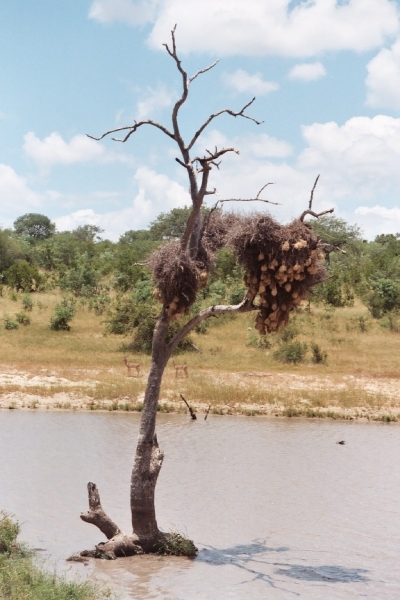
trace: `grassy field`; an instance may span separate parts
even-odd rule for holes
[[[176,376],[172,364],[166,368],[159,410],[186,410],[180,399],[181,392],[200,411],[211,405],[212,412],[225,413],[293,415],[379,418],[392,421],[400,416],[400,334],[393,333],[371,318],[366,308],[359,303],[353,308],[335,309],[305,305],[295,317],[296,340],[309,346],[304,361],[296,365],[281,363],[273,355],[284,343],[280,334],[269,335],[270,348],[253,347],[259,338],[253,326],[253,315],[244,315],[231,319],[214,320],[206,334],[193,334],[193,340],[202,352],[185,354],[175,358],[176,364],[187,364],[189,377]],[[67,408],[140,410],[149,364],[149,356],[129,354],[128,360],[141,363],[143,377],[128,377],[120,348],[127,338],[104,334],[104,317],[96,316],[84,306],[79,308],[68,332],[51,331],[49,327],[50,317],[60,297],[57,292],[32,295],[34,306],[30,314],[31,324],[11,330],[4,329],[3,320],[5,315],[12,317],[22,309],[20,296],[14,301],[6,291],[0,299],[1,372],[0,377],[0,403],[3,407],[50,408]],[[326,362],[313,363],[311,347],[314,343],[327,355]]]

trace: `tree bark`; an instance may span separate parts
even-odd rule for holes
[[[161,468],[164,455],[159,448],[155,431],[157,410],[161,384],[163,374],[169,355],[165,340],[168,331],[169,319],[164,309],[154,329],[152,353],[152,361],[146,389],[141,418],[140,430],[135,459],[131,477],[131,510],[133,531],[138,537],[141,543],[148,548],[157,544],[160,534],[157,523],[155,511],[155,489],[159,473]]]

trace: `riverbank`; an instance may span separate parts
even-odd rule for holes
[[[20,524],[6,513],[0,511],[0,599],[17,600],[98,600],[115,597],[110,590],[102,588],[91,581],[67,581],[65,577],[45,570],[41,568],[35,556],[35,552],[24,544],[20,544],[17,540],[20,529]]]
[[[160,412],[187,413],[188,409],[181,398],[182,393],[197,414],[242,415],[249,416],[262,415],[273,417],[293,417],[378,420],[385,421],[400,421],[400,380],[392,377],[369,377],[329,374],[301,375],[297,373],[237,372],[198,370],[187,377],[177,377],[167,372],[164,380],[159,406]],[[43,372],[39,375],[10,369],[0,373],[0,409],[16,410],[138,411],[142,411],[146,373],[141,377],[126,377],[114,372],[109,373],[106,381],[96,378],[96,371],[74,369],[74,379],[57,376],[56,372]]]
[[[270,334],[260,345],[260,337],[254,328],[254,316],[246,314],[233,318],[214,319],[205,333],[192,333],[192,339],[200,350],[175,357],[176,364],[187,366],[188,378],[181,369],[176,373],[171,361],[166,368],[161,391],[160,410],[166,412],[185,412],[187,408],[181,399],[181,393],[199,414],[204,414],[208,408],[215,414],[267,415],[272,417],[295,416],[355,419],[400,420],[400,334],[387,328],[387,322],[372,319],[364,306],[357,302],[354,307],[337,309],[314,306],[300,308],[292,318],[290,327],[277,334]],[[32,410],[105,410],[140,411],[150,362],[149,356],[121,351],[129,339],[114,335],[105,335],[103,319],[82,305],[72,323],[71,331],[52,331],[49,327],[50,317],[59,298],[58,291],[36,294],[30,325],[14,330],[0,329],[0,408],[5,409]],[[308,349],[298,364],[284,363],[277,359],[277,352],[294,340]],[[19,303],[3,297],[0,302],[0,314],[11,314]],[[123,360],[126,354],[129,361],[140,364],[140,376],[130,378]]]

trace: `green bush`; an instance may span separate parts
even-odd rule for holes
[[[90,299],[88,304],[89,310],[93,310],[96,315],[101,316],[109,307],[111,303],[111,297],[105,294],[100,294],[102,295],[94,296]],[[85,299],[81,299],[81,301]]]
[[[272,344],[269,338],[265,335],[261,335],[252,333],[248,338],[246,345],[250,347],[253,347],[263,349],[267,349],[271,348]]]
[[[31,296],[28,294],[24,294],[22,297],[22,305],[24,310],[27,311],[32,311],[33,307],[33,302]]]
[[[311,360],[316,364],[326,364],[327,360],[327,352],[322,350],[318,344],[314,343],[311,346],[312,356]]]
[[[286,327],[282,328],[279,333],[279,334],[281,341],[285,343],[293,341],[298,335],[299,331],[295,323],[291,323]]]
[[[367,305],[371,313],[374,318],[381,318],[387,313],[396,309],[400,308],[400,285],[396,280],[388,279],[379,279],[372,283],[373,291],[367,300]]]
[[[12,520],[10,516],[0,511],[0,598],[6,600],[89,600],[112,599],[111,592],[90,581],[67,581],[65,577],[41,569],[38,565],[33,553],[27,548],[17,542],[17,537],[20,531],[19,523]]]
[[[12,318],[5,314],[3,320],[5,329],[9,330],[18,329],[19,327],[18,323],[12,319]]]
[[[235,305],[241,303],[244,298],[245,292],[246,292],[246,288],[241,284],[237,284],[230,290],[229,299],[229,304],[231,304]]]
[[[5,279],[10,287],[18,290],[21,289],[25,292],[36,291],[41,282],[41,277],[38,270],[26,261],[22,260],[13,264],[11,267],[4,272]]]
[[[70,327],[69,323],[72,319],[75,313],[75,303],[71,300],[64,297],[60,303],[56,305],[54,314],[51,318],[50,323],[50,329],[57,331],[69,331]]]
[[[283,342],[280,346],[274,353],[273,357],[281,362],[288,363],[297,364],[304,361],[307,350],[307,344],[296,340],[291,342]]]
[[[18,522],[12,520],[10,515],[9,515],[3,511],[0,511],[0,553],[10,553],[12,549],[16,547],[16,539],[20,532],[20,526]]]
[[[21,311],[22,312],[16,313],[15,317],[18,323],[24,325],[28,325],[31,323],[31,319],[30,318],[25,312]]]

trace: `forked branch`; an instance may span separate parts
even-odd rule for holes
[[[326,214],[332,213],[334,212],[334,208],[317,213],[311,210],[312,206],[315,188],[316,188],[320,175],[318,175],[316,179],[313,187],[311,191],[309,203],[309,208],[302,213],[299,219],[302,222],[304,222],[304,218],[308,215],[310,215],[316,218],[318,218]]]
[[[215,113],[211,114],[208,118],[195,133],[192,139],[186,148],[188,151],[192,148],[202,133],[214,119],[221,115],[225,113],[231,116],[236,117],[240,117],[251,120],[258,125],[262,124],[264,121],[258,121],[254,118],[248,115],[246,115],[244,111],[254,102],[256,98],[254,96],[251,101],[244,105],[242,109],[236,112],[230,109],[223,109]]]
[[[100,137],[96,137],[89,134],[85,134],[90,138],[99,141],[110,134],[115,133],[121,131],[128,131],[127,135],[122,138],[112,138],[112,140],[124,143],[128,140],[131,135],[137,131],[137,129],[144,125],[150,125],[155,127],[159,129],[168,136],[175,141],[175,135],[162,125],[152,120],[141,120],[143,121],[134,122],[134,125],[122,127],[110,130],[104,133]]]
[[[101,504],[99,492],[96,484],[89,482],[87,486],[88,490],[89,512],[80,514],[80,517],[83,521],[97,526],[108,539],[110,539],[117,535],[122,533],[119,528],[104,511]]]

